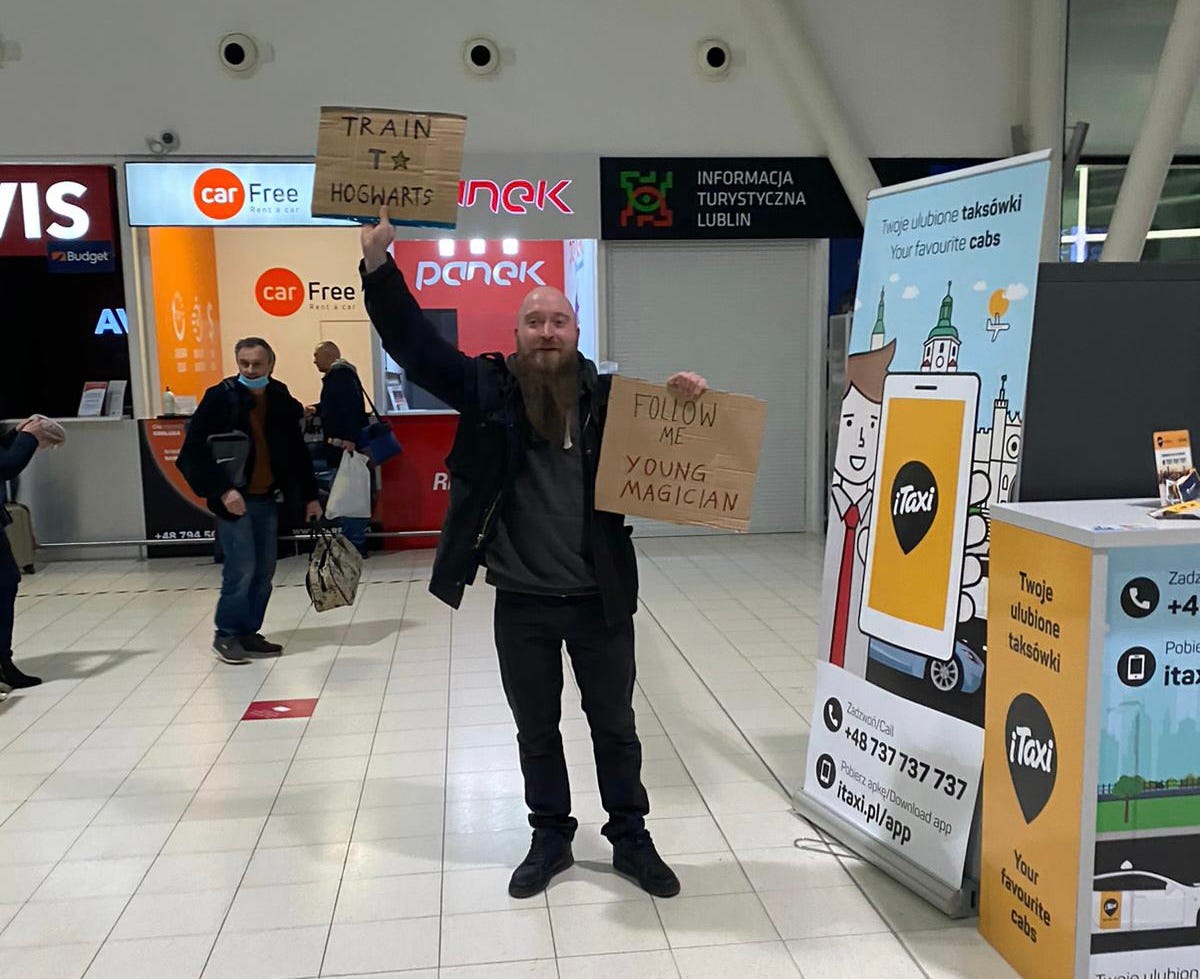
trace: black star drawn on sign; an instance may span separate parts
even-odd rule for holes
[[[401,169],[408,170],[409,157],[402,151],[401,151],[391,157],[394,165],[392,169],[396,170]]]

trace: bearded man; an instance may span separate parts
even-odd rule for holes
[[[601,832],[613,845],[613,867],[655,896],[672,897],[680,891],[679,881],[657,852],[644,823],[650,805],[641,778],[642,753],[632,706],[635,677],[633,614],[637,604],[637,560],[623,516],[594,509],[594,491],[610,383],[578,350],[579,328],[572,307],[560,290],[542,286],[525,295],[516,316],[516,354],[468,357],[442,338],[424,316],[388,251],[394,236],[384,207],[377,225],[363,227],[361,272],[367,311],[385,349],[413,381],[462,414],[447,465],[451,477],[450,500],[432,573],[430,592],[456,609],[481,564],[495,590],[495,638],[504,690],[514,717],[532,835],[530,851],[509,880],[509,894],[519,898],[535,896],[573,862],[571,843],[578,824],[572,816],[568,776],[559,727],[563,681],[561,649],[566,645],[591,732],[602,803],[609,817]],[[698,398],[708,389],[704,377],[678,372],[666,383],[679,398]]]

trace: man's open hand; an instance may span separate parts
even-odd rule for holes
[[[388,250],[394,239],[394,230],[389,220],[387,206],[380,207],[380,220],[376,225],[364,224],[361,229],[360,238],[366,271],[370,273],[384,264],[387,258]]]
[[[667,380],[666,385],[671,392],[678,398],[686,400],[693,400],[699,398],[708,388],[707,380],[701,375],[691,372],[679,372],[674,374]]]

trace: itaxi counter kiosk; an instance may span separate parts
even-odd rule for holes
[[[317,342],[332,339],[355,366],[379,410],[394,429],[405,452],[382,468],[375,517],[385,532],[437,531],[448,501],[448,476],[443,465],[457,427],[457,413],[411,383],[381,347],[365,313],[357,267],[360,255],[358,225],[311,217],[312,163],[194,161],[126,164],[129,214],[138,266],[144,366],[157,405],[169,386],[180,414],[188,414],[207,387],[235,372],[233,349],[238,338],[251,335],[267,338],[277,353],[276,375],[304,405],[319,401],[321,378],[311,360]],[[597,262],[598,208],[595,157],[466,157],[455,232],[400,228],[392,253],[423,308],[440,333],[468,354],[512,350],[516,308],[526,291],[542,283],[563,289],[576,309],[581,328],[580,351],[597,357]],[[162,540],[212,537],[212,518],[181,480],[175,465],[187,419],[160,417],[143,420],[140,435],[147,538]],[[429,546],[432,537],[389,539],[389,546]]]

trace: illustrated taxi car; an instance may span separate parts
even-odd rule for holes
[[[1127,860],[1119,871],[1094,876],[1092,930],[1096,934],[1112,931],[1140,931],[1194,927],[1200,930],[1200,884],[1188,885],[1155,873],[1135,869]]]

